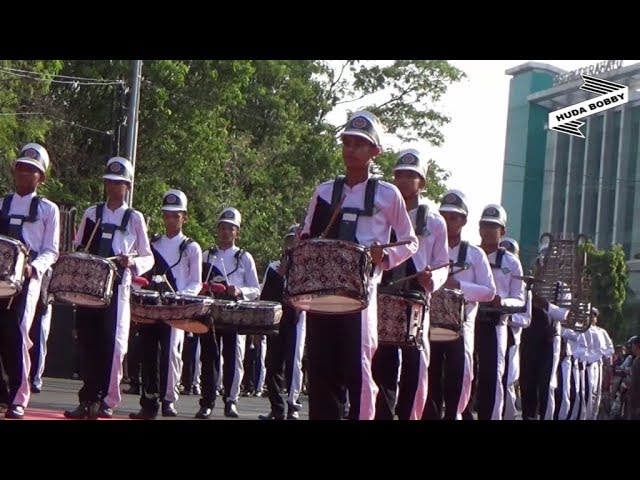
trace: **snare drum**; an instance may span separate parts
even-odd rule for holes
[[[429,337],[430,341],[436,342],[456,340],[462,335],[463,322],[466,318],[465,309],[465,302],[464,295],[460,290],[454,289],[441,288],[432,294],[430,305],[430,324]]]
[[[160,321],[154,316],[153,311],[157,309],[157,306],[161,304],[161,298],[159,292],[148,290],[141,290],[137,291],[131,291],[130,301],[131,311],[131,320],[136,323],[143,324],[154,324]]]
[[[12,297],[18,294],[22,291],[24,280],[24,268],[27,261],[27,248],[23,243],[16,239],[6,236],[0,235],[0,298],[5,298]]]
[[[109,306],[113,292],[113,286],[116,274],[116,268],[113,262],[103,257],[81,252],[63,253],[54,265],[51,280],[49,286],[49,292],[57,300],[82,306],[98,308]]]
[[[284,299],[293,307],[300,310],[321,314],[342,314],[359,312],[367,307],[369,302],[369,279],[372,267],[370,252],[365,246],[346,241],[327,239],[308,239],[300,242],[286,253],[287,270],[284,291]]]
[[[424,294],[416,291],[400,291],[387,289],[378,286],[378,341],[380,345],[389,345],[422,348],[424,315],[427,302]]]
[[[273,335],[279,333],[279,324],[283,313],[281,304],[277,302],[265,301],[240,301],[236,302],[223,300],[215,300],[212,310],[212,314],[216,328],[222,331],[230,331],[239,334]]]
[[[213,322],[211,314],[211,308],[214,302],[214,299],[204,296],[181,294],[165,293],[162,297],[162,304],[159,309],[160,320],[175,328],[189,332],[198,334],[202,334],[208,332],[212,326]]]

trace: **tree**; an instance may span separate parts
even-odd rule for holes
[[[429,159],[428,163],[427,182],[427,187],[423,194],[426,197],[438,203],[439,203],[446,190],[444,182],[449,178],[450,173],[439,167],[433,159]],[[396,153],[392,152],[386,152],[376,157],[376,164],[383,178],[388,179],[393,179],[393,169],[396,163]]]
[[[628,286],[628,270],[625,260],[625,255],[621,245],[615,244],[608,250],[601,250],[596,248],[593,243],[589,241],[583,247],[587,253],[587,270],[592,279],[591,292],[591,303],[600,310],[599,325],[607,329],[614,342],[622,342],[627,339],[630,323],[630,318],[622,313],[625,302]]]
[[[327,121],[327,116],[339,103],[362,97],[387,88],[392,94],[388,101],[372,109],[393,132],[406,139],[419,136],[437,146],[443,138],[438,128],[449,120],[434,109],[449,83],[459,80],[463,74],[443,61],[400,61],[383,68],[348,62],[352,77],[346,81],[324,61],[249,60],[151,60],[143,63],[140,103],[134,206],[150,217],[150,231],[161,231],[160,198],[169,187],[183,190],[189,198],[189,219],[184,232],[206,247],[213,243],[218,214],[226,206],[235,206],[244,215],[240,245],[252,251],[261,266],[280,255],[282,237],[291,223],[302,219],[315,185],[343,171],[337,128]],[[48,180],[46,194],[55,201],[76,203],[79,211],[103,198],[102,174],[107,158],[123,151],[130,61],[59,61],[59,78],[92,79],[88,81],[55,83],[43,98],[38,99],[39,107],[55,120],[45,136],[52,159],[52,170]],[[432,162],[428,195],[436,200],[444,190],[445,173]],[[380,167],[388,172],[394,156],[381,156]]]
[[[11,165],[22,145],[31,142],[41,142],[46,144],[45,140],[53,120],[38,108],[40,102],[50,89],[53,77],[59,72],[63,62],[54,60],[39,61],[20,61],[0,60],[0,158],[4,159],[0,175],[0,187],[4,192],[13,189],[13,182],[11,174]]]
[[[330,84],[333,102],[332,106],[363,100],[367,97],[384,92],[388,100],[378,104],[373,104],[366,108],[377,114],[390,133],[405,141],[420,139],[424,140],[435,146],[440,146],[445,140],[440,128],[450,121],[449,117],[437,111],[434,107],[446,92],[449,85],[465,77],[464,73],[444,60],[397,60],[384,67],[377,63],[354,61],[346,61],[336,72]]]

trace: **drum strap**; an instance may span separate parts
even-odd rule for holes
[[[506,251],[504,247],[499,247],[497,251],[496,256],[495,264],[490,264],[491,268],[494,269],[501,269],[502,267],[502,262]]]
[[[372,216],[374,212],[374,201],[379,179],[375,177],[371,177],[367,182],[363,209],[348,207],[343,207],[341,210],[342,216],[339,224],[338,235],[338,239],[353,242],[359,243],[356,237],[357,221],[360,216]],[[340,175],[335,178],[333,186],[331,204],[331,210],[334,211],[338,206],[342,197],[346,176]]]
[[[415,227],[416,235],[423,236],[429,235],[429,232],[427,228],[427,217],[429,212],[429,208],[427,204],[419,204],[416,216],[416,223]]]
[[[157,234],[152,237],[150,243],[155,262],[152,270],[145,276],[152,279],[154,275],[166,275],[169,282],[176,292],[178,289],[177,282],[173,273],[172,268],[179,264],[188,245],[194,241],[191,238],[187,237],[179,244],[179,259],[172,265],[167,265],[169,264],[153,245],[162,238],[162,234]],[[163,283],[159,285],[156,283],[154,289],[162,293],[169,290],[167,286]]]
[[[133,212],[133,208],[128,208],[125,212],[122,219],[121,225],[102,223],[99,227],[100,238],[97,255],[104,257],[108,257],[114,255],[112,247],[113,236],[116,230],[125,231],[127,230],[127,226]],[[101,201],[96,208],[96,222],[102,219],[105,203]]]
[[[459,252],[458,253],[458,257],[456,263],[451,266],[452,267],[454,266],[463,267],[466,262],[467,253],[469,242],[464,240],[460,242]]]
[[[208,250],[207,259],[204,266],[203,273],[205,270],[208,272],[210,266],[212,265],[211,256],[215,256],[218,250],[218,249],[215,245]],[[233,255],[236,261],[235,268],[231,272],[227,272],[227,277],[234,273],[238,270],[240,260],[246,251],[244,249],[240,249]],[[224,275],[215,265],[212,269],[212,274],[213,272],[215,276]],[[210,278],[203,279],[204,282],[209,281]],[[226,283],[227,282],[221,282]]]
[[[166,275],[167,279],[175,291],[178,289],[175,277],[172,272],[171,268],[179,263],[179,259],[173,266],[169,266],[164,257],[151,244],[151,249],[154,256],[154,264],[153,271],[155,275]],[[154,290],[164,293],[170,290],[164,282],[159,284],[154,283]]]
[[[35,195],[31,202],[28,216],[20,215],[10,215],[9,213],[14,193],[10,193],[3,198],[3,203],[1,212],[3,225],[7,220],[8,222],[6,228],[3,228],[1,233],[18,240],[24,243],[24,239],[22,234],[22,230],[24,222],[35,222],[37,219],[37,214],[41,196]]]

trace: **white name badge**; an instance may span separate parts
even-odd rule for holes
[[[10,220],[10,224],[13,225],[22,225],[23,221],[23,219],[17,218],[11,218]]]
[[[106,232],[102,234],[102,238],[105,239],[112,239],[113,235],[112,233],[106,233]]]
[[[342,217],[343,220],[348,221],[356,221],[357,217],[358,216],[354,213],[344,213]]]

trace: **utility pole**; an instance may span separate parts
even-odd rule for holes
[[[128,120],[127,139],[125,149],[125,157],[131,161],[134,169],[134,177],[131,183],[131,187],[128,193],[127,200],[129,207],[132,207],[135,176],[136,154],[138,127],[138,118],[141,76],[142,60],[134,60],[132,68],[132,82],[130,99]]]

